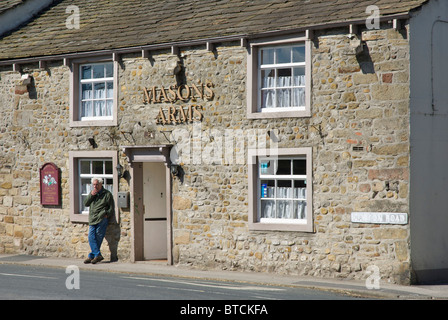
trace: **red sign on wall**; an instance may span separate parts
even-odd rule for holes
[[[60,186],[60,171],[58,167],[52,163],[45,163],[40,170],[40,189],[41,205],[52,205],[59,206],[61,201]]]

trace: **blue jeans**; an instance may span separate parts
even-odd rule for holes
[[[100,255],[101,255],[100,248],[105,235],[108,224],[108,219],[104,218],[101,222],[95,225],[89,225],[88,239],[91,250],[91,251],[88,256],[91,259]]]

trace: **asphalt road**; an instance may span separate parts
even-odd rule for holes
[[[209,300],[269,301],[282,300],[335,300],[356,299],[356,298],[332,292],[290,287],[255,285],[246,283],[172,277],[159,277],[155,276],[82,270],[77,268],[71,269],[28,266],[9,264],[0,264],[0,300],[7,300],[155,300],[202,301]]]

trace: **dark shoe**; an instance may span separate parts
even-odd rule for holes
[[[84,260],[84,264],[87,264],[92,262],[92,259],[90,258],[88,258]]]
[[[93,264],[95,264],[103,260],[104,258],[100,255],[96,257],[90,262]]]

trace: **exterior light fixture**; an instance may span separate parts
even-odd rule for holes
[[[116,165],[117,174],[119,179],[123,176],[123,167],[118,163],[117,167]]]
[[[93,148],[97,148],[98,146],[94,138],[92,137],[93,138],[88,138],[88,140],[90,144]]]
[[[179,174],[179,168],[180,166],[176,164],[171,164],[170,169],[172,175],[174,176],[178,176]]]

